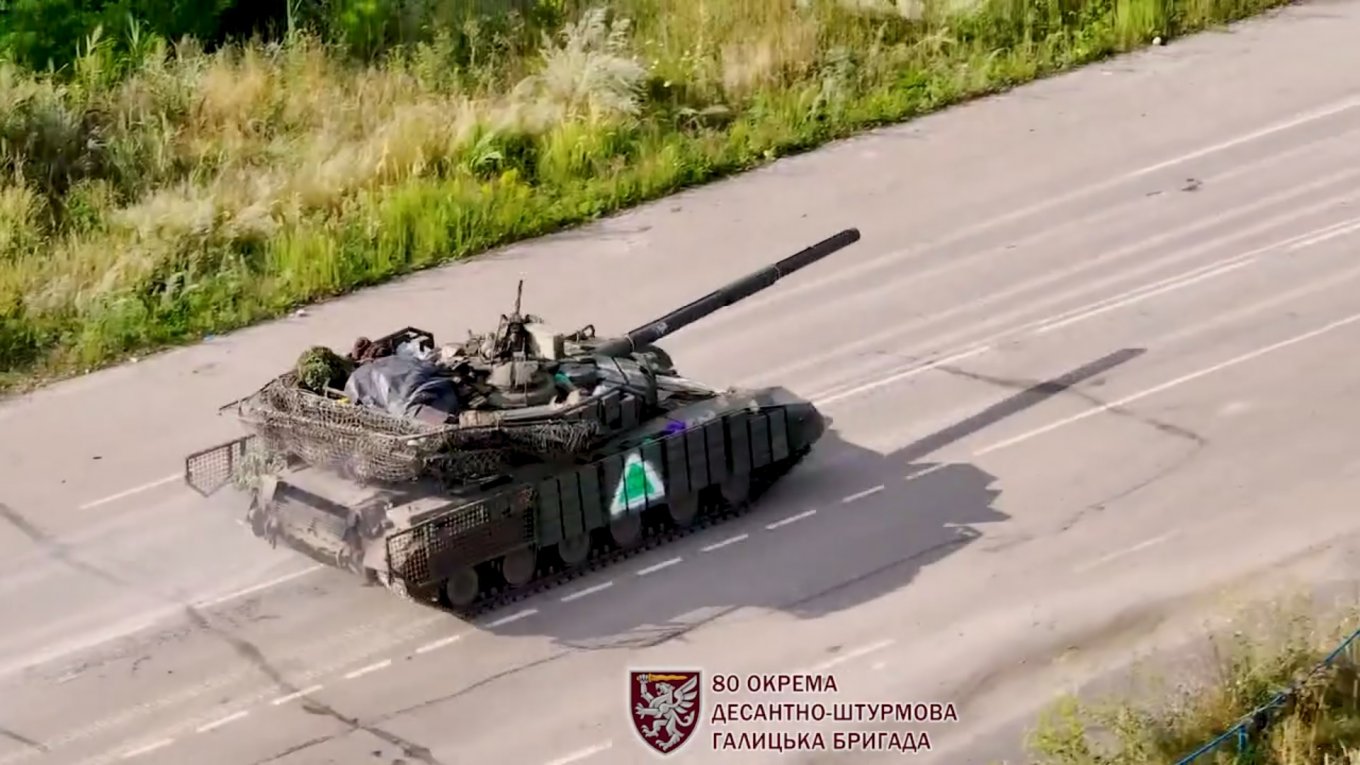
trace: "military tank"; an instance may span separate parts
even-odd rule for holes
[[[798,462],[825,433],[826,422],[814,405],[783,388],[718,389],[681,375],[657,341],[859,240],[859,230],[847,229],[617,337],[598,337],[593,324],[571,333],[558,333],[539,317],[521,314],[522,280],[511,313],[502,316],[495,331],[440,346],[430,332],[410,326],[374,341],[361,337],[345,357],[321,346],[304,353],[297,365],[252,394],[219,409],[240,419],[248,434],[186,457],[184,480],[205,498],[229,485],[248,496],[244,520],[254,534],[412,598],[466,614],[483,612],[749,509],[756,498]]]

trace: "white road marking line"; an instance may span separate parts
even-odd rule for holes
[[[774,530],[798,521],[816,514],[816,509],[812,509],[765,525],[766,530]]]
[[[741,534],[701,548],[701,552],[711,552],[745,540],[749,538],[749,534]]]
[[[612,580],[594,586],[583,589],[562,597],[560,601],[566,603],[600,592],[614,585]]]
[[[1124,301],[1161,286],[1178,282],[1209,269],[1227,266],[1349,224],[1350,220],[1296,235],[1144,285],[1052,315],[997,331],[973,343],[974,350],[919,368],[912,368],[885,380],[879,380],[837,393],[839,385],[815,394],[810,399],[819,406],[858,395],[879,386],[921,373],[958,359],[992,350],[997,343],[1115,302]],[[1201,244],[1178,250],[1178,257],[1164,258],[1146,263],[1131,271],[1120,272],[1059,295],[1058,300],[1077,297],[1108,284],[1115,284],[1193,254],[1212,250],[1225,244],[1267,232],[1281,224],[1292,222],[1305,212],[1317,211],[1355,197],[1353,189],[1301,210],[1294,210],[1256,222],[1250,226]],[[1155,243],[1174,240],[1192,232],[1207,228],[1256,208],[1267,206],[1356,175],[1352,168],[1300,186],[1291,188],[1239,208],[1232,214],[1224,213],[1103,254],[1091,262],[1117,259],[1128,253],[1149,249]],[[847,350],[881,343],[896,336],[896,330],[888,330],[858,340],[841,349]],[[1001,297],[1007,297],[1033,290],[1036,284],[1030,283],[1006,289],[971,305],[979,306]],[[1089,265],[1045,277],[1040,282],[1051,282],[1062,276],[1086,270]]]
[[[1212,366],[1190,373],[1158,385],[1066,418],[1061,419],[1044,426],[993,444],[973,453],[975,458],[1023,442],[1065,426],[1158,393],[1306,341],[1360,321],[1360,314],[1353,314],[1345,318],[1332,322],[1320,328],[1257,349]]]
[[[343,679],[350,680],[383,669],[391,665],[391,659],[386,659],[353,671],[345,675]]]
[[[170,483],[181,479],[183,475],[176,473],[99,499],[80,505],[79,510],[87,510],[120,500]]]
[[[1126,306],[1138,300],[1190,284],[1218,269],[1226,269],[1254,261],[1257,256],[1282,248],[1293,248],[1310,239],[1354,224],[1356,219],[1349,219],[1278,240],[1174,275],[1031,323],[1021,327],[1020,331],[1032,330],[1040,334],[1065,324],[1078,317],[1084,318],[1110,308]],[[1287,214],[1270,218],[1247,229],[1239,230],[1225,239],[1229,241],[1244,238],[1247,234],[1266,231],[1283,221],[1297,217],[1299,211],[1291,211]],[[1336,179],[1351,175],[1348,170],[1317,182],[1285,192],[1279,197],[1288,197],[1313,187],[1322,187]],[[1326,204],[1332,204],[1354,196],[1353,191],[1329,198]],[[1196,252],[1207,249],[1204,244],[1185,251]]]
[[[644,576],[682,562],[683,558],[679,557],[675,557],[670,559],[637,571],[636,574],[639,576]]]
[[[881,484],[871,488],[843,497],[841,501],[845,505],[873,495],[884,490],[885,486]]]
[[[1148,290],[1116,301],[1110,302],[1100,307],[1044,325],[1035,330],[1037,334],[1045,334],[1052,331],[1141,301],[1148,298],[1160,295],[1192,285],[1204,280],[1220,276],[1251,264],[1255,258],[1249,257],[1232,263],[1207,270],[1188,278],[1180,279],[1156,289]]]
[[[815,666],[808,671],[815,673],[825,671],[839,665],[882,650],[892,645],[895,641],[891,639],[884,639],[874,643],[852,650]]]
[[[850,388],[842,391],[819,398],[814,403],[819,407],[826,406],[834,402],[857,396],[862,394],[932,370],[944,365],[950,364],[979,355],[991,350],[991,345],[985,345],[968,350],[931,362],[899,372],[884,378]]]
[[[904,480],[909,481],[915,480],[921,478],[948,467],[951,463],[938,463],[926,469],[911,473],[905,476]]]
[[[887,662],[881,661],[874,663],[870,668],[875,671],[879,671],[883,669],[887,666]]]
[[[1360,105],[1360,97],[1353,96],[1279,122],[1246,134],[1187,153],[1140,169],[1128,174],[1127,178],[1140,177],[1194,159],[1235,147],[1280,132],[1347,111]]]
[[[216,606],[254,593],[263,590],[271,588],[301,577],[323,570],[325,566],[315,565],[307,568],[277,577],[271,580],[247,587],[219,597],[199,602],[193,605],[200,608]]]
[[[460,640],[464,636],[461,634],[455,634],[426,644],[419,647],[415,650],[415,654],[424,654],[450,645]]]
[[[613,741],[604,741],[598,744],[578,750],[551,761],[544,765],[568,765],[588,758],[600,753],[607,751],[612,748]]]
[[[503,617],[492,622],[487,627],[492,628],[506,625],[514,622],[537,614],[539,610],[531,608]]]
[[[213,722],[203,725],[196,729],[196,733],[204,733],[226,725],[245,717],[249,714],[249,710],[242,710],[235,713],[219,719]]]
[[[1296,243],[1288,248],[1288,252],[1312,246],[1337,237],[1352,233],[1360,228],[1360,223],[1347,221],[1348,225],[1337,226]]]
[[[323,685],[314,685],[302,690],[279,697],[271,701],[271,705],[275,706],[279,706],[301,698],[318,692],[323,689]]]
[[[121,757],[121,759],[128,759],[149,753],[166,747],[174,743],[174,740],[166,738],[126,752]]]
[[[1076,567],[1074,571],[1078,573],[1084,572],[1118,559],[1165,542],[1176,536],[1178,532],[1174,531],[1149,539],[1127,548],[1116,551]]]

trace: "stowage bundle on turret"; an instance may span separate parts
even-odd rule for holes
[[[601,544],[621,553],[638,548],[648,519],[680,529],[740,508],[808,452],[826,428],[815,406],[782,388],[718,389],[683,377],[657,341],[859,240],[859,231],[850,228],[616,337],[597,337],[593,324],[571,333],[554,332],[539,317],[521,314],[522,281],[511,313],[502,315],[497,330],[439,346],[431,333],[411,326],[375,340],[360,337],[344,357],[320,345],[306,350],[291,369],[233,407],[250,434],[186,459],[186,483],[207,496],[247,465],[271,465],[269,473],[234,482],[252,493],[247,517],[256,533],[373,577],[406,594],[463,608],[482,601],[487,592],[514,593],[550,571],[569,572],[583,565]]]

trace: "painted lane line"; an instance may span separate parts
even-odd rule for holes
[[[1252,257],[1208,270],[1187,279],[1180,280],[1157,289],[1146,291],[1064,319],[1044,325],[1036,330],[1036,334],[1044,334],[1141,301],[1193,285],[1202,281],[1223,275],[1252,264],[1256,258]]]
[[[242,710],[235,713],[219,719],[213,722],[203,725],[196,729],[196,733],[205,733],[243,718],[249,714],[249,710]]]
[[[739,542],[744,541],[749,538],[749,534],[744,533],[701,548],[701,552],[711,552]]]
[[[546,765],[570,765],[606,751],[612,748],[614,742],[607,740],[589,747],[577,750],[545,764]]]
[[[766,530],[773,530],[788,525],[816,514],[816,509],[812,509],[765,525]]]
[[[532,616],[538,613],[537,609],[530,608],[498,619],[490,623],[487,627],[492,628],[506,625]]]
[[[430,642],[415,649],[415,654],[422,654],[437,650],[459,641],[464,636],[461,634],[456,634]]]
[[[1174,531],[1149,539],[1127,548],[1116,551],[1079,566],[1074,569],[1076,573],[1081,573],[1148,548],[1161,544],[1176,536],[1179,532]]]
[[[1243,264],[1254,262],[1258,256],[1280,249],[1296,247],[1307,240],[1353,224],[1356,219],[1349,219],[1274,241],[1129,290],[1025,325],[1014,331],[1022,332],[1032,330],[1041,334],[1080,318],[1099,313],[1108,308],[1126,306],[1144,298],[1170,291],[1180,286],[1187,286],[1214,272],[1224,273]],[[1186,249],[1183,253],[1193,254],[1208,250],[1224,242],[1233,241],[1265,232],[1278,225],[1295,219],[1302,213],[1291,210],[1224,237]],[[1351,176],[1352,171],[1343,171],[1305,186],[1292,189],[1267,199],[1277,201],[1317,188],[1324,187],[1334,181]],[[1352,189],[1342,194],[1331,197],[1309,211],[1348,201],[1356,194]],[[1180,231],[1162,235],[1161,239],[1174,239],[1176,234],[1182,234],[1208,226],[1197,225]],[[1238,210],[1248,210],[1261,206],[1263,199]],[[1148,265],[1154,268],[1169,259],[1164,259]],[[1133,273],[1151,270],[1146,266]],[[998,336],[987,339],[994,341],[1002,338]],[[1210,219],[1209,224],[1217,223],[1217,219]]]
[[[1258,130],[1175,157],[1140,169],[1129,174],[1126,178],[1134,178],[1153,173],[1195,159],[1222,151],[1347,111],[1360,105],[1360,97],[1353,96],[1267,126]]]
[[[80,510],[88,510],[148,491],[181,479],[183,474],[176,473],[99,499],[78,506]]]
[[[274,706],[279,706],[301,698],[318,692],[323,689],[323,685],[314,685],[302,690],[279,697],[270,702]]]
[[[870,668],[875,671],[880,671],[887,667],[887,662],[883,661],[875,662]]]
[[[952,364],[993,350],[990,345],[984,345],[896,373],[884,378],[859,385],[845,390],[820,397],[813,402],[818,406],[822,407],[841,400],[858,396],[871,391],[924,373],[945,365]]]
[[[1066,418],[1061,419],[1044,426],[991,445],[975,452],[973,456],[977,457],[1015,445],[1060,428],[1187,383],[1315,338],[1360,321],[1360,314],[1353,314],[1347,317],[1310,331],[1257,349],[1203,369],[1182,376],[1158,385]]]
[[[166,747],[174,743],[174,740],[167,738],[137,748],[124,753],[120,759],[129,759],[155,751]]]
[[[815,673],[823,672],[834,667],[880,651],[894,644],[894,639],[884,639],[874,643],[852,650],[815,666],[808,671]]]
[[[1288,251],[1294,251],[1312,246],[1329,240],[1337,237],[1346,235],[1360,229],[1360,223],[1349,222],[1349,225],[1335,227],[1331,230],[1323,232],[1297,243],[1289,247]]]
[[[614,585],[612,580],[583,589],[562,597],[560,601],[566,603],[600,592]]]
[[[1355,169],[1347,169],[1299,187],[1295,187],[1181,228],[1104,253],[1078,267],[1055,272],[1038,280],[1016,285],[969,304],[970,308],[977,308],[997,300],[1031,292],[1041,286],[1090,269],[1106,261],[1113,261],[1165,241],[1171,241],[1199,230],[1209,228],[1253,210],[1269,206],[1357,175]],[[994,345],[1044,326],[1141,293],[1153,288],[1193,276],[1207,269],[1223,266],[1289,245],[1318,233],[1336,228],[1334,224],[1207,264],[1151,284],[1146,284],[1082,306],[1016,325],[1034,306],[1015,312],[982,322],[976,329],[1000,325],[1006,327],[970,344],[991,350]],[[1062,293],[1046,296],[1038,305],[1051,305],[1080,297],[1093,290],[1115,284],[1238,240],[1249,239],[1281,225],[1294,222],[1302,213],[1318,211],[1353,198],[1356,191],[1351,189],[1302,210],[1295,209],[1263,220],[1258,218],[1254,224],[1204,243],[1180,249],[1170,256],[1147,262],[1131,270],[1119,271]],[[858,395],[877,386],[895,382],[900,378],[891,378],[839,393],[837,385],[813,395],[810,399],[819,406]],[[881,345],[898,337],[901,329],[887,329],[842,346],[842,352]],[[803,368],[803,363],[783,368],[790,375]],[[908,369],[902,377],[910,377],[929,369]],[[942,364],[957,359],[945,359]]]
[[[271,588],[316,572],[322,571],[325,567],[320,565],[314,565],[307,568],[277,577],[268,581],[247,587],[219,597],[199,602],[194,605],[199,608],[216,606],[263,590]]]
[[[345,675],[344,679],[349,680],[357,678],[362,676],[388,667],[392,663],[391,659],[386,659],[353,671]]]
[[[884,490],[885,486],[881,484],[868,489],[843,497],[841,501],[844,504],[848,504],[873,495]]]
[[[682,562],[683,558],[679,557],[675,557],[670,559],[637,571],[636,574],[639,576],[644,576],[664,569]]]
[[[910,481],[925,477],[938,471],[950,466],[950,463],[939,463],[925,469],[908,474],[903,480]]]

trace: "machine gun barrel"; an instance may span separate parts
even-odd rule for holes
[[[594,350],[595,355],[614,356],[635,351],[719,310],[771,286],[778,280],[858,241],[861,233],[855,228],[849,228],[761,269],[736,280],[684,306],[628,332],[624,336],[607,341]]]

